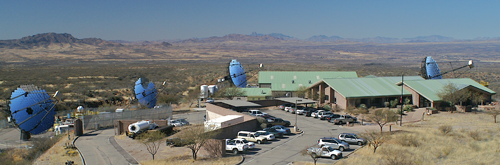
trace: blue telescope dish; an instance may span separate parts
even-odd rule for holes
[[[12,92],[10,103],[9,105],[11,113],[11,116],[15,124],[22,130],[31,134],[39,134],[44,132],[53,126],[55,120],[55,116],[56,112],[54,110],[55,105],[53,100],[51,100],[49,95],[43,90],[33,85],[22,85]]]
[[[246,75],[245,70],[244,70],[242,65],[235,59],[234,59],[230,62],[229,67],[229,71],[231,80],[236,87],[241,88],[245,88],[247,85]]]
[[[427,56],[425,59],[425,74],[423,75],[427,76],[423,78],[427,79],[442,79],[441,72],[436,62],[431,56]]]
[[[148,80],[147,79],[139,78],[136,82],[134,92],[135,90],[135,95],[141,105],[147,106],[148,108],[152,108],[156,105],[157,97],[157,91],[153,82],[148,82]],[[147,86],[145,85],[148,84]]]

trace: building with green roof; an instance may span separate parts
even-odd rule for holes
[[[411,98],[412,93],[407,90],[403,90],[395,84],[401,81],[401,77],[381,77],[369,76],[371,77],[353,78],[326,78],[311,85],[308,89],[310,89],[312,94],[317,94],[320,104],[325,103],[332,104],[332,107],[337,107],[345,109],[349,106],[353,106],[357,107],[362,104],[364,104],[368,107],[374,106],[379,107],[383,107],[385,103],[395,99],[399,99],[401,96],[401,92],[403,92],[403,97]],[[405,80],[425,80],[419,76],[405,76]]]
[[[356,71],[260,71],[258,79],[259,87],[262,88],[270,88],[274,95],[275,96],[286,96],[287,93],[289,97],[290,96],[296,96],[295,92],[301,87],[305,87],[306,88],[315,83],[325,78],[358,78]]]
[[[453,84],[459,91],[464,90],[469,90],[473,92],[477,92],[479,95],[477,96],[482,96],[483,101],[487,102],[491,101],[491,96],[497,93],[494,91],[469,78],[461,78],[459,79],[436,79],[421,81],[404,81],[404,88],[412,93],[412,100],[413,104],[419,107],[433,107],[438,108],[443,101],[438,95],[439,92],[443,91],[443,87],[449,84]],[[397,85],[401,85],[400,81]]]
[[[307,88],[311,91],[309,95],[317,95],[315,96],[307,96],[310,98],[316,98],[320,104],[326,103],[344,109],[350,106],[358,107],[359,105],[364,104],[368,107],[374,106],[379,107],[383,107],[385,103],[395,99],[400,99],[402,94],[406,98],[410,99],[410,103],[418,107],[433,107],[438,108],[442,100],[437,94],[448,84],[455,84],[459,90],[470,90],[478,93],[483,96],[485,102],[491,101],[491,96],[497,93],[469,78],[453,79],[441,79],[425,80],[419,76],[405,76],[403,90],[401,88],[401,77],[375,77],[371,76],[360,78],[326,78],[313,84]]]
[[[243,91],[245,91],[244,92],[243,96],[235,97],[234,96],[233,100],[245,100],[249,101],[258,100],[271,100],[272,98],[272,92],[270,88],[237,88],[239,89]]]

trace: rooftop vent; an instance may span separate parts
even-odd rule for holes
[[[309,84],[313,83],[311,82],[313,81],[309,80]]]
[[[292,85],[294,82],[294,80],[292,80]]]

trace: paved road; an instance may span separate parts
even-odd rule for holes
[[[128,161],[135,161],[120,147],[116,148],[111,144],[114,140],[114,133],[115,133],[113,129],[108,129],[104,130],[101,130],[89,133],[83,136],[79,137],[75,144],[78,148],[84,157],[85,161],[87,165],[127,165],[131,163]],[[122,152],[119,152],[121,148]],[[138,164],[137,162],[133,164]]]
[[[256,145],[257,151],[250,151],[245,156],[246,158],[242,165],[251,165],[274,164],[278,165],[287,164],[293,161],[307,161],[311,162],[313,160],[308,156],[303,156],[301,153],[302,150],[316,144],[318,139],[322,137],[337,137],[339,133],[345,132],[360,133],[346,128],[340,127],[331,123],[314,118],[299,115],[297,118],[299,128],[305,132],[301,135],[297,135],[289,136],[284,139],[280,139],[270,144]],[[295,123],[295,114],[291,114],[280,110],[270,110],[264,111],[271,115],[288,120],[293,124]],[[326,163],[328,164],[333,163],[337,160],[332,160],[328,158],[320,158],[317,163]],[[342,152],[344,156],[360,146],[354,145],[350,145],[352,150]],[[289,128],[293,130],[293,127]]]

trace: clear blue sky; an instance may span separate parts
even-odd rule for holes
[[[379,0],[343,0],[313,1],[277,0],[249,0],[245,1],[235,0],[186,0],[130,1],[86,0],[82,1],[64,0],[55,1],[49,0],[2,0],[0,4],[0,39],[17,39],[22,37],[46,32],[69,33],[78,38],[98,37],[107,40],[114,40],[118,39],[131,41],[144,40],[178,39],[199,38],[215,36],[222,36],[233,33],[242,34],[248,34],[255,32],[266,34],[276,32],[302,39],[308,38],[315,35],[339,36],[345,38],[360,38],[381,36],[385,37],[404,38],[433,35],[439,35],[461,39],[472,39],[478,37],[500,37],[500,0],[489,1],[483,0],[476,1],[402,0],[387,1]]]

